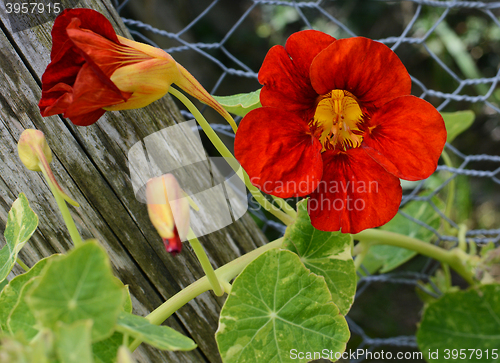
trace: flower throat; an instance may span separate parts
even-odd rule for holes
[[[353,94],[347,91],[341,90],[333,90],[327,94],[320,96],[313,118],[309,124],[311,130],[313,134],[321,143],[323,147],[322,151],[330,149],[345,149],[360,147],[362,140],[362,132],[358,127],[363,119],[363,114],[358,102]]]

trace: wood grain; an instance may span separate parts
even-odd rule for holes
[[[0,228],[4,230],[8,211],[19,192],[24,192],[40,219],[40,226],[19,257],[30,266],[39,259],[56,252],[63,253],[71,247],[69,236],[47,185],[39,173],[27,171],[17,157],[17,140],[24,129],[35,128],[44,132],[55,157],[50,166],[62,186],[81,206],[70,209],[83,238],[97,238],[109,253],[116,275],[129,286],[133,299],[135,313],[145,315],[171,296],[204,275],[189,247],[174,258],[165,252],[162,242],[149,221],[145,205],[137,201],[133,193],[127,162],[128,149],[154,132],[183,121],[177,108],[168,96],[141,110],[109,112],[95,124],[88,127],[76,127],[67,120],[58,116],[44,118],[40,116],[37,104],[40,97],[40,78],[50,59],[52,20],[23,30],[13,30],[2,1],[0,5],[0,84],[2,88],[0,99]],[[218,321],[218,313],[224,300],[208,292],[188,304],[167,320],[167,324],[193,338],[200,347],[195,351],[178,353],[162,352],[141,346],[135,354],[139,362],[220,362],[214,337]],[[235,223],[200,239],[215,267],[220,266],[266,242],[265,238],[250,216],[246,215]],[[77,7],[87,7],[100,11],[111,21],[118,34],[130,37],[110,2],[80,1]],[[184,176],[196,188],[205,182],[199,175],[187,170]],[[172,148],[180,150],[189,146],[181,138]]]

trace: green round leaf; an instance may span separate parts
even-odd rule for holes
[[[39,329],[35,327],[36,323],[36,320],[33,314],[30,310],[26,302],[26,297],[33,286],[40,278],[38,276],[31,279],[25,284],[22,287],[17,300],[10,313],[7,319],[7,323],[8,331],[12,334],[22,331],[26,339],[30,340],[38,334]]]
[[[53,260],[59,257],[61,255],[53,255],[41,260],[34,265],[29,271],[14,278],[8,284],[2,291],[0,295],[0,330],[7,331],[11,331],[7,325],[7,320],[14,309],[19,303],[20,296],[24,286],[32,279],[38,276],[49,261]],[[27,311],[31,314],[30,310]]]
[[[498,362],[500,357],[500,285],[493,284],[469,289],[470,290],[446,293],[438,300],[427,307],[424,312],[421,324],[417,333],[417,343],[426,360],[433,363],[446,362]],[[481,357],[478,359],[479,350],[481,350]],[[454,359],[454,353],[459,354]]]
[[[356,284],[357,280],[355,268],[351,255],[351,245],[352,239],[351,235],[338,232],[325,232],[317,230],[311,225],[310,218],[307,212],[307,199],[298,203],[298,212],[296,221],[286,229],[283,247],[297,254],[306,267],[316,274],[324,277],[328,287],[331,293],[333,302],[338,306],[342,315],[346,315],[353,303],[356,290]]]
[[[4,235],[7,244],[0,250],[0,282],[5,279],[12,269],[16,261],[17,255],[24,245],[29,239],[36,229],[38,224],[38,218],[31,208],[25,195],[22,192],[13,204],[11,209],[8,214],[8,218]]]
[[[92,344],[93,355],[94,359],[94,363],[106,363],[115,362],[119,348],[123,344],[124,338],[122,333],[114,332],[112,336],[105,339]]]
[[[343,352],[350,335],[347,324],[336,305],[332,302],[330,293],[323,278],[312,273],[304,267],[297,255],[289,251],[281,250],[270,250],[260,256],[246,267],[242,273],[235,279],[231,292],[222,309],[216,338],[223,363],[306,362],[306,359],[294,359],[294,352],[320,352],[325,349],[334,352]]]
[[[58,357],[61,363],[94,363],[91,341],[92,320],[79,320],[70,325],[59,323],[56,329],[56,349]]]
[[[123,300],[125,296],[125,287],[113,275],[108,257],[103,248],[95,241],[87,241],[64,256],[50,264],[42,275],[40,279],[27,298],[28,303],[35,316],[44,326],[54,329],[55,325],[60,321],[67,324],[71,324],[79,320],[93,320],[92,333],[92,340],[97,341],[111,335],[119,313],[123,308]]]
[[[0,284],[0,292],[2,292],[4,287],[8,285],[9,281],[5,279],[6,280],[1,281]]]
[[[151,324],[148,320],[142,317],[128,313],[122,312],[119,316],[116,329],[122,333],[127,334],[159,349],[173,351],[188,351],[196,348],[197,346],[192,340],[171,328],[166,326],[159,326]]]

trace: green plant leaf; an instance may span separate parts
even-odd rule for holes
[[[0,250],[0,282],[5,279],[12,269],[16,261],[19,252],[32,235],[36,229],[38,224],[38,218],[37,216],[30,207],[26,196],[21,192],[19,196],[13,204],[8,214],[8,218],[4,235],[7,244]]]
[[[450,143],[460,134],[469,128],[472,124],[475,118],[474,112],[470,110],[465,111],[451,112],[440,112],[444,120],[447,133],[447,142]]]
[[[297,254],[306,267],[317,275],[323,276],[331,293],[333,302],[337,305],[342,315],[346,315],[350,308],[354,300],[357,280],[355,268],[351,255],[351,245],[352,239],[351,235],[338,232],[325,232],[317,230],[311,225],[310,218],[307,211],[307,199],[298,203],[298,212],[296,221],[288,227],[285,233],[283,247]]]
[[[386,273],[393,270],[414,257],[417,253],[413,251],[399,247],[383,245],[376,245],[371,246],[363,261],[363,266],[371,273],[375,273],[380,269],[380,273]],[[420,225],[398,213],[392,220],[380,228],[381,229],[401,234],[429,242],[433,235],[432,231],[425,227]],[[402,207],[402,212],[426,224],[435,229],[439,227],[441,217],[427,201],[413,201]],[[433,202],[440,208],[442,202],[436,198],[433,198]]]
[[[123,344],[123,334],[118,332],[114,332],[112,336],[100,341],[93,344],[92,347],[94,359],[95,363],[115,363],[119,347]]]
[[[306,362],[312,359],[294,359],[293,352],[320,352],[326,347],[334,353],[344,351],[349,337],[349,331],[345,318],[339,314],[339,308],[332,302],[330,293],[324,279],[310,272],[302,263],[296,254],[285,250],[270,250],[260,256],[247,266],[241,274],[234,281],[231,292],[222,309],[216,338],[223,363]]]
[[[91,343],[91,332],[93,323],[92,320],[79,320],[70,325],[62,323],[58,323],[56,329],[56,352],[61,363],[92,363],[94,362]]]
[[[249,112],[254,109],[261,107],[260,100],[260,89],[254,92],[238,94],[230,96],[213,96],[215,100],[219,102],[227,111],[234,114],[238,116],[245,116]]]
[[[492,284],[469,289],[465,291],[457,291],[444,294],[439,300],[428,305],[424,312],[417,334],[417,343],[425,358],[429,362],[438,363],[443,362],[498,362],[500,355],[500,285]],[[458,354],[465,351],[466,356],[453,358],[451,354],[455,348]],[[481,358],[472,353],[468,349],[474,349],[474,353],[481,350]],[[448,359],[445,349],[450,349]],[[496,350],[496,358],[491,354]],[[430,355],[436,351],[438,354]],[[489,353],[487,358],[486,351]]]
[[[0,335],[0,363],[53,363],[52,344],[51,338],[52,336],[52,332],[48,331],[37,336],[37,339],[28,342],[22,334],[13,336]]]
[[[188,351],[196,348],[197,346],[192,340],[171,328],[166,326],[159,326],[151,324],[148,320],[142,317],[128,313],[123,312],[119,315],[116,329],[122,333],[127,334],[159,349],[173,351]]]
[[[4,279],[4,280],[0,282],[0,292],[3,291],[3,288],[8,285],[9,281],[6,279]]]
[[[105,251],[94,239],[86,242],[70,251],[67,255],[51,263],[44,272],[40,279],[27,298],[28,303],[38,321],[44,326],[54,329],[55,325],[60,321],[67,324],[71,324],[79,320],[91,319],[94,323],[92,327],[92,342],[104,339],[111,335],[119,313],[123,308],[123,301],[125,297],[125,287],[113,276],[108,256]]]
[[[60,255],[53,255],[39,261],[27,272],[13,278],[0,294],[0,330],[7,332],[9,331],[9,327],[7,325],[7,320],[9,316],[18,303],[22,289],[30,280],[40,275],[40,274],[49,261],[59,258]]]
[[[37,321],[27,305],[26,298],[30,290],[40,277],[36,276],[25,283],[22,287],[15,305],[14,306],[7,319],[7,326],[10,333],[15,334],[21,331],[23,332],[26,339],[30,340],[38,334],[39,329],[35,327]]]
[[[133,308],[131,298],[129,289],[128,285],[125,286],[126,292],[125,297],[123,305],[123,311],[127,312],[128,313],[132,313]],[[121,284],[121,279],[120,281],[117,277],[118,282]]]

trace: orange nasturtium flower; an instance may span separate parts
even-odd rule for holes
[[[386,46],[381,43],[359,37],[338,40],[319,31],[307,30],[292,34],[284,46],[274,46],[268,53],[259,72],[259,81],[263,86],[260,96],[262,107],[249,112],[241,122],[235,140],[235,155],[249,175],[253,184],[265,192],[280,197],[309,196],[308,210],[313,226],[320,230],[353,233],[385,224],[397,213],[402,197],[400,179],[417,180],[426,178],[434,172],[446,140],[446,131],[442,117],[434,107],[422,99],[411,95],[411,78],[399,58]]]
[[[174,256],[182,250],[182,240],[185,240],[189,231],[189,203],[188,199],[180,187],[175,177],[171,174],[165,174],[160,177],[152,178],[146,183],[146,197],[148,213],[151,221],[164,243],[166,250]]]
[[[42,96],[39,105],[42,116],[49,116],[61,113],[76,125],[85,126],[95,123],[106,111],[112,111],[141,108],[164,96],[173,82],[189,94],[212,107],[231,123],[233,118],[209,94],[189,72],[180,65],[167,53],[160,49],[124,38],[116,34],[111,24],[102,14],[90,9],[69,9],[62,12],[55,20],[52,31],[52,43],[51,61],[42,77]]]

